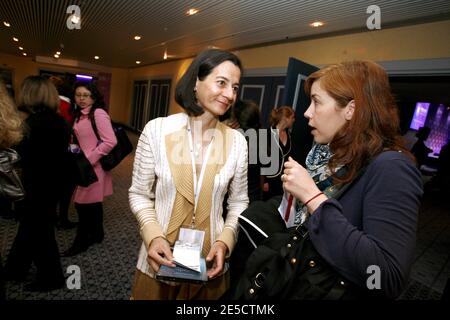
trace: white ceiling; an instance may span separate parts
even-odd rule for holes
[[[0,52],[22,55],[18,47],[22,46],[29,56],[43,56],[52,57],[57,50],[62,51],[61,58],[71,59],[113,67],[136,67],[136,60],[142,61],[141,66],[164,61],[163,56],[165,49],[171,59],[190,57],[209,46],[215,46],[226,49],[236,49],[296,39],[305,39],[343,33],[367,31],[366,21],[370,14],[365,13],[369,5],[378,5],[381,10],[381,28],[450,19],[450,0],[377,0],[336,1],[330,0],[315,1],[283,0],[91,0],[0,0]],[[81,29],[69,30],[65,24],[70,14],[66,13],[68,5],[78,5],[81,10]],[[325,26],[318,28],[311,28],[308,24],[318,20],[325,22]],[[189,17],[184,13],[191,8],[197,8],[201,12]],[[136,34],[143,36],[139,42],[132,39]],[[12,25],[6,28],[2,21],[7,21]],[[19,38],[19,43],[13,42],[12,36]],[[101,56],[99,61],[94,60],[95,55]]]

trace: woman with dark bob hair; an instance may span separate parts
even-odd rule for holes
[[[407,282],[414,256],[417,218],[422,194],[421,176],[415,165],[412,155],[404,148],[399,132],[398,110],[391,92],[387,74],[378,64],[367,61],[352,61],[329,66],[310,75],[305,82],[305,90],[312,100],[304,115],[313,131],[314,145],[306,158],[306,169],[291,158],[285,164],[282,178],[284,191],[292,195],[296,199],[294,218],[287,226],[303,224],[309,231],[310,240],[318,253],[344,281],[337,281],[338,285],[355,289],[358,294],[345,296],[354,298],[373,297],[394,298],[400,295]],[[345,187],[345,193],[336,199],[336,191]],[[249,208],[242,216],[248,217],[253,208]],[[379,280],[373,281],[373,274]],[[281,213],[274,216],[281,218]],[[295,298],[296,291],[291,295]]]
[[[228,127],[218,120],[235,102],[239,87],[242,68],[239,58],[230,52],[213,49],[201,52],[193,61],[177,85],[175,94],[177,103],[186,111],[166,117],[154,119],[145,126],[137,146],[129,198],[131,208],[139,223],[143,243],[140,250],[132,292],[132,299],[219,299],[229,286],[228,258],[232,251],[237,238],[238,216],[248,206],[247,183],[247,147],[245,138],[239,132]],[[175,267],[171,248],[184,232],[203,235],[201,255],[206,258],[208,281],[202,284],[176,282],[156,279],[155,274],[162,266]],[[222,203],[228,193],[228,214],[224,222]]]

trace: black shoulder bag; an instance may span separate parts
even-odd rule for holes
[[[285,224],[277,210],[278,206],[270,203],[266,205],[260,202],[254,210],[248,209],[239,217],[242,230],[256,247],[249,256],[235,286],[226,297],[230,299],[243,300],[273,300],[277,301],[286,300],[326,300],[355,299],[360,296],[363,290],[345,279],[334,270],[318,253],[310,239],[307,228],[303,225],[296,227],[286,228]],[[352,182],[343,186],[334,194],[333,198],[340,198],[351,184],[360,177],[362,173]],[[265,234],[266,238],[260,235]]]
[[[25,196],[25,191],[19,176],[16,171],[17,166],[20,160],[20,156],[15,150],[11,149],[2,149],[0,152],[0,198],[5,199],[9,201],[17,201],[22,200]]]
[[[110,153],[104,156],[100,160],[101,166],[105,171],[109,171],[116,167],[126,156],[132,152],[133,146],[126,133],[123,127],[111,122],[112,127],[114,131],[117,141],[116,145],[110,152]],[[94,115],[92,112],[89,116],[93,129],[98,141],[102,141],[99,135],[96,124]]]
[[[79,145],[76,135],[72,131],[72,142],[78,147],[74,149],[69,148],[68,156],[71,169],[75,184],[82,187],[87,187],[93,183],[98,181],[98,178],[93,167],[89,161],[86,157],[83,151]]]

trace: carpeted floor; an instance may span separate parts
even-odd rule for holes
[[[37,293],[24,291],[24,283],[6,282],[6,298],[12,300],[125,300],[130,298],[131,285],[139,248],[141,242],[136,221],[129,208],[127,192],[130,185],[133,156],[131,155],[124,160],[118,167],[113,170],[114,184],[114,195],[108,198],[104,203],[104,216],[105,238],[103,243],[94,245],[85,253],[69,258],[61,258],[64,271],[71,265],[77,265],[81,271],[81,289],[71,289],[65,288],[45,293]],[[450,209],[444,207],[436,197],[426,196],[420,214],[417,251],[408,286],[400,298],[404,300],[436,300],[440,299],[446,283],[450,276],[449,254],[450,250]],[[0,248],[1,256],[5,259],[16,234],[18,223],[14,220],[0,218]],[[75,235],[75,229],[70,230],[57,230],[57,239],[61,252],[69,247]],[[77,221],[76,215],[72,206],[70,215],[71,221]],[[32,281],[34,270],[31,270],[27,280]],[[129,134],[133,141],[137,141],[137,136]]]

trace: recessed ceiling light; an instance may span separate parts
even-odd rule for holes
[[[320,21],[318,21],[311,23],[310,26],[313,27],[320,27],[324,25],[324,23]]]
[[[19,47],[18,46],[19,50],[24,50],[24,48],[23,47]]]
[[[26,54],[24,51],[23,56],[27,56],[27,52]]]
[[[186,15],[192,16],[193,15],[194,15],[199,12],[199,10],[194,8],[189,9],[186,13]]]
[[[9,22],[5,21],[3,23],[6,27],[10,27],[11,26]]]
[[[136,61],[136,64],[140,64],[142,62],[140,61]]]
[[[163,58],[165,60],[167,60],[168,57],[167,50],[165,50]]]
[[[18,42],[20,40],[18,38],[14,37],[13,36],[13,41]]]
[[[56,54],[53,56],[58,59],[60,57],[58,56],[60,55]]]
[[[99,60],[101,58],[99,56],[95,56],[94,58],[95,60]]]
[[[56,55],[60,55],[61,53],[62,52],[58,51],[57,50]]]
[[[140,40],[142,37],[138,35],[136,35],[135,37],[134,35],[134,40]]]

